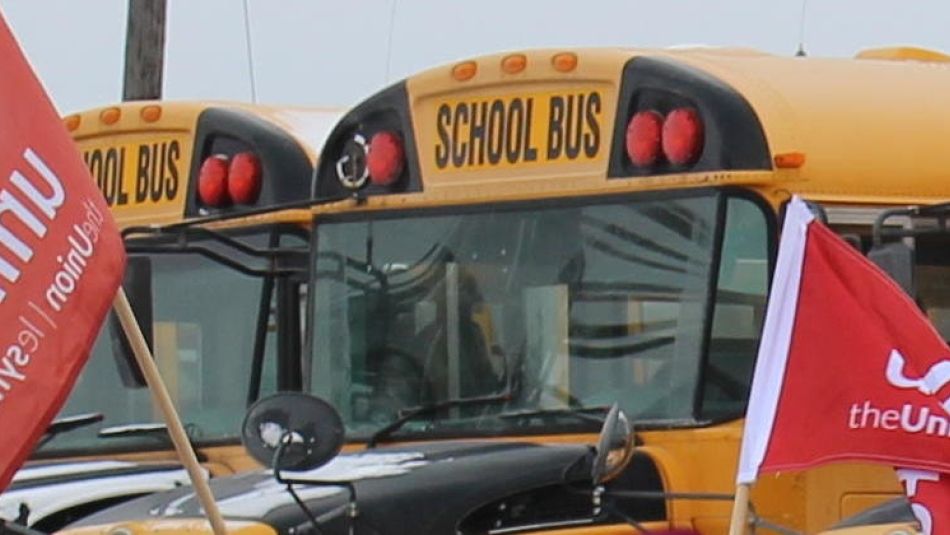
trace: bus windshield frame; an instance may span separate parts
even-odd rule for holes
[[[271,261],[246,258],[208,237],[191,240],[187,243],[230,260],[228,262],[184,248],[172,231],[153,237],[130,240],[130,249],[145,248],[151,261],[154,357],[193,444],[201,447],[239,443],[241,422],[247,406],[261,396],[287,388],[300,388],[299,340],[289,339],[302,331],[300,312],[302,276],[255,275],[246,271],[267,272]],[[35,451],[35,459],[106,452],[144,451],[166,449],[171,445],[160,413],[154,405],[148,388],[129,379],[128,363],[122,358],[117,328],[107,320],[101,330],[87,363],[59,417],[96,412],[104,413],[102,422],[57,434]],[[254,248],[297,248],[304,259],[309,237],[299,226],[269,225],[237,229],[225,233],[226,238]],[[245,265],[245,273],[234,267],[234,263]]]
[[[618,401],[639,426],[692,426],[741,417],[748,393],[772,259],[774,223],[766,205],[741,190],[694,189],[675,192],[649,193],[316,216],[313,234],[307,352],[310,359],[309,391],[332,401],[344,417],[349,440],[362,440],[411,408],[458,399],[510,395],[512,402],[455,407],[408,424],[400,431],[413,439],[593,431],[597,425],[576,415]],[[754,229],[760,246],[754,263],[723,265],[723,248],[736,249],[736,236]],[[752,207],[759,220],[739,231],[725,232],[727,207],[738,201]],[[751,269],[754,291],[742,293],[721,279],[738,277]],[[726,364],[713,362],[719,346],[727,348]],[[745,318],[735,341],[724,331],[736,331],[736,317]],[[689,232],[702,232],[702,243],[682,238]],[[640,280],[623,274],[625,266],[641,273]],[[729,398],[716,409],[716,396]],[[372,307],[392,313],[373,315]],[[539,254],[548,258],[531,262]]]

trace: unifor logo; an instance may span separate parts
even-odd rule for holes
[[[848,428],[854,430],[870,429],[936,436],[950,438],[950,396],[940,402],[944,410],[933,411],[928,407],[908,402],[896,407],[881,406],[870,399],[854,403],[850,407],[848,413]],[[942,389],[950,384],[950,360],[943,360],[930,367],[923,375],[909,374],[906,369],[906,360],[900,351],[893,349],[890,353],[885,372],[886,381],[892,386],[902,390],[916,390],[928,396],[938,394]]]
[[[944,387],[950,384],[950,360],[943,360],[933,365],[923,376],[914,378],[908,377],[905,371],[906,360],[900,351],[893,349],[890,354],[886,370],[886,377],[888,382],[895,387],[903,389],[915,389],[926,395],[935,395]],[[950,414],[950,396],[941,403],[945,410]]]

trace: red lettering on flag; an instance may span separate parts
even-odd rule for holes
[[[118,286],[125,262],[124,248],[112,218],[64,126],[25,59],[4,20],[0,16],[0,56],[4,73],[0,95],[0,327],[0,418],[4,431],[0,435],[0,490],[6,488],[14,472],[27,457],[63,403],[85,361]]]

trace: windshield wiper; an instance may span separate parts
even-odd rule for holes
[[[99,431],[98,438],[146,437],[155,439],[161,442],[163,446],[173,446],[173,442],[167,428],[166,423],[132,423],[105,428]],[[200,436],[200,429],[196,426],[192,424],[185,424],[185,430],[193,449],[199,462],[207,462],[207,457],[195,445],[196,436]]]
[[[408,422],[425,415],[439,412],[449,408],[477,405],[488,405],[509,402],[513,399],[512,393],[506,391],[500,394],[494,394],[486,396],[450,399],[410,409],[404,414],[392,422],[376,431],[369,439],[366,445],[367,449],[373,448],[378,444],[386,440]]]
[[[39,442],[36,447],[38,449],[54,438],[58,434],[85,427],[104,420],[104,415],[101,413],[85,413],[82,414],[55,419],[47,428],[42,438]]]
[[[505,419],[521,419],[541,417],[561,417],[565,416],[574,418],[582,421],[595,423],[602,425],[610,406],[593,406],[591,407],[582,407],[551,409],[534,409],[505,412],[495,415],[496,418]],[[596,413],[602,413],[599,417]]]
[[[130,436],[152,436],[164,440],[171,440],[168,436],[166,424],[162,423],[135,423],[133,424],[117,425],[100,430],[98,434],[99,438],[114,438]]]

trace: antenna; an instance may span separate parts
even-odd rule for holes
[[[391,70],[392,46],[394,31],[396,13],[398,0],[392,0],[392,4],[390,18],[389,32],[387,46],[387,55],[386,68],[385,83],[388,84],[390,80]]]
[[[804,49],[804,38],[805,30],[806,12],[807,0],[802,0],[802,4],[799,25],[799,39],[798,48],[796,52],[795,56],[800,57],[805,57],[806,53]]]
[[[252,51],[252,44],[250,28],[249,13],[248,0],[243,0],[243,8],[245,32],[245,37],[250,84],[251,102],[257,104],[253,54]]]

